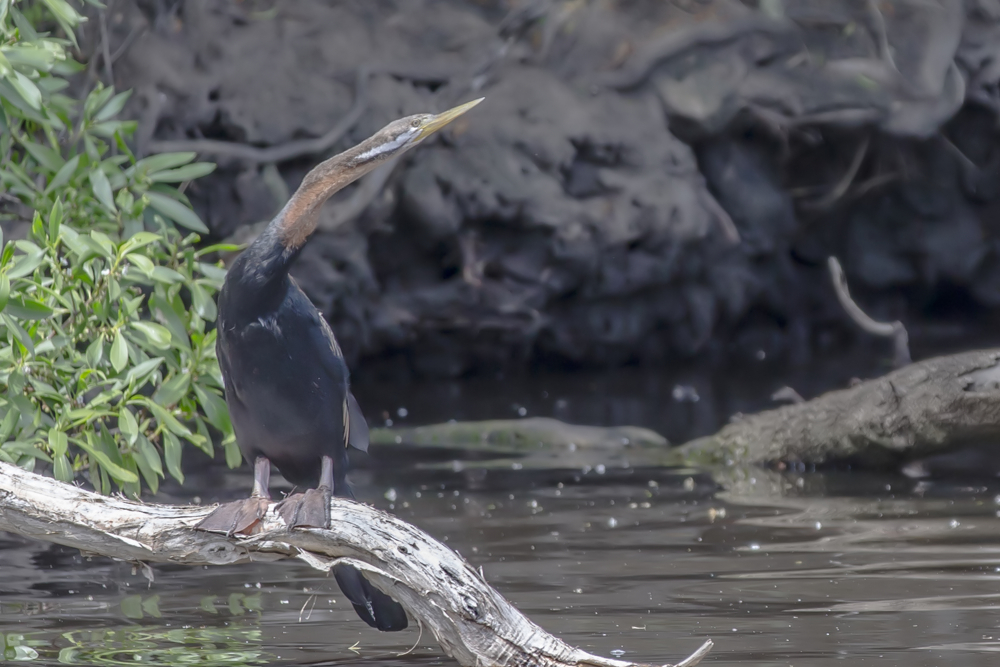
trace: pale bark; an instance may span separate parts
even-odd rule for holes
[[[482,576],[455,552],[406,522],[368,505],[336,498],[332,499],[332,530],[300,529],[289,532],[271,505],[263,522],[263,532],[250,537],[231,537],[199,531],[192,528],[213,508],[143,504],[116,497],[105,497],[0,462],[0,529],[110,557],[135,562],[226,565],[252,560],[258,562],[297,558],[324,572],[338,562],[348,562],[362,570],[373,584],[395,598],[435,636],[444,651],[464,666],[519,666],[558,667],[572,665],[593,665],[599,667],[630,667],[636,663],[598,657],[568,645],[531,622],[487,583]],[[697,664],[713,645],[708,640],[694,654],[676,665],[686,667]]]
[[[809,401],[734,419],[716,434],[687,443],[678,451],[690,465],[728,463],[800,463],[818,465],[846,461],[869,467],[893,466],[975,442],[987,442],[1000,438],[1000,349],[989,349],[933,358],[905,366],[882,377],[862,382],[850,388],[829,392]]]

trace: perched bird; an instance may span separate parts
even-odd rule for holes
[[[250,498],[221,505],[198,525],[202,530],[251,534],[269,506],[269,475],[272,462],[291,483],[312,488],[283,500],[277,509],[289,527],[330,527],[330,496],[354,498],[346,482],[348,446],[367,451],[369,429],[349,388],[349,372],[330,326],[287,272],[316,226],[320,208],[330,196],[387,161],[420,144],[427,137],[480,102],[481,98],[437,115],[421,114],[394,121],[360,144],[324,162],[309,172],[294,195],[257,239],[230,265],[218,300],[217,353],[224,380],[226,398],[240,451],[254,466],[254,487]],[[375,628],[386,631],[401,630],[408,624],[402,606],[375,588],[353,566],[336,566],[335,579],[362,619]]]

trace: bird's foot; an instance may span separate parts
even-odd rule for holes
[[[270,501],[267,497],[252,496],[249,498],[222,504],[194,527],[200,530],[224,533],[229,536],[236,534],[253,534],[261,530],[261,522],[267,511]]]
[[[331,491],[328,487],[322,486],[316,489],[310,489],[302,493],[292,495],[280,502],[276,509],[290,530],[297,527],[330,528],[330,509]]]

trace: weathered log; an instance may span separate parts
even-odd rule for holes
[[[631,667],[636,663],[599,657],[569,646],[531,622],[485,581],[482,575],[452,550],[411,525],[391,515],[361,503],[334,498],[331,505],[332,530],[308,529],[289,531],[271,504],[257,535],[229,537],[195,530],[193,526],[213,508],[144,504],[117,497],[105,497],[0,462],[0,529],[125,561],[225,565],[253,560],[257,562],[297,558],[324,572],[343,561],[360,568],[374,585],[395,598],[436,637],[444,652],[465,666],[508,665],[550,667],[593,665],[599,667]],[[676,667],[693,667],[712,648],[712,641],[707,641],[693,654]]]
[[[851,388],[830,392],[812,400],[740,418],[713,435],[685,444],[680,453],[690,464],[747,463],[793,463],[822,464],[847,460],[870,468],[891,465],[1000,436],[1000,348],[938,357],[905,366],[882,377],[862,382]]]

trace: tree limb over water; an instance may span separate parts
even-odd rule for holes
[[[258,535],[228,537],[196,530],[192,527],[208,514],[213,507],[176,506],[142,503],[92,493],[0,462],[0,529],[124,561],[224,565],[253,561],[272,561],[297,558],[326,573],[336,564],[344,561],[362,570],[372,584],[392,596],[434,634],[445,653],[468,667],[527,665],[549,667],[590,665],[597,667],[632,667],[635,663],[595,656],[570,646],[536,626],[488,584],[479,572],[453,551],[403,520],[361,503],[334,498],[331,503],[332,529],[287,529],[271,503]],[[693,654],[675,667],[695,666],[713,646],[708,640]]]
[[[1000,349],[988,349],[935,358],[907,365],[882,377],[862,382],[851,388],[826,393],[815,399],[740,418],[713,435],[693,441],[680,448],[683,456],[688,463],[789,463],[822,464],[847,460],[869,468],[892,465],[962,446],[1000,438]]]

